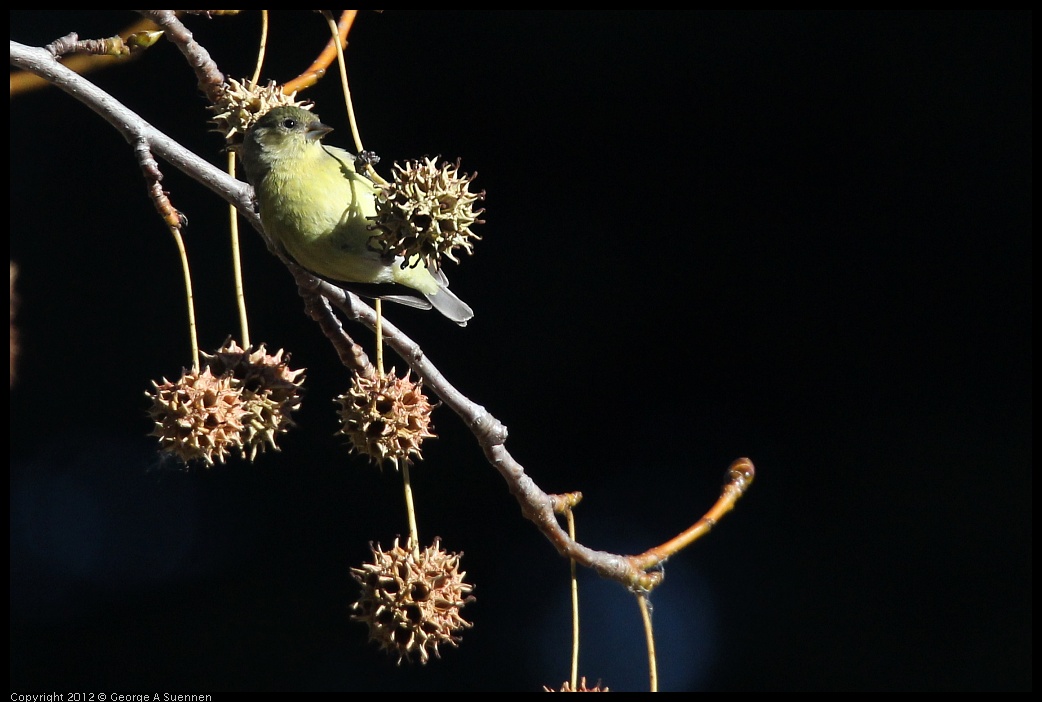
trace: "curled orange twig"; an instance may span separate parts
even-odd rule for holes
[[[336,58],[338,52],[331,38],[325,48],[310,66],[297,77],[287,82],[283,87],[283,91],[288,95],[312,86],[325,75],[327,69]],[[343,11],[337,24],[339,39],[342,47],[346,47],[348,34],[352,26],[358,11],[353,9]]]

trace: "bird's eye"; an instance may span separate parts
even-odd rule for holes
[[[283,121],[282,125],[287,129],[293,130],[298,124],[296,120],[292,118],[288,118]]]

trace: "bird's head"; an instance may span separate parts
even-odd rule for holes
[[[332,128],[320,121],[319,117],[305,109],[295,106],[281,106],[268,111],[246,132],[240,152],[247,176],[252,182],[272,167],[276,161],[301,155],[309,148],[315,148]]]

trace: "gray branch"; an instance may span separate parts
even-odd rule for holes
[[[499,472],[519,504],[524,517],[534,523],[560,554],[634,590],[648,590],[662,580],[659,572],[647,572],[636,565],[632,557],[593,550],[571,539],[558,522],[554,507],[562,503],[559,497],[542,491],[506,449],[507,428],[483,407],[467,398],[442,375],[417,344],[385,318],[382,322],[384,340],[444,403],[460,417],[476,438],[490,464]],[[263,235],[263,228],[252,206],[252,189],[182,146],[86,79],[63,66],[46,49],[30,47],[11,41],[11,65],[40,76],[93,110],[120,132],[132,147],[146,148],[237,208],[240,214]],[[376,312],[353,294],[311,275],[288,261],[265,236],[270,249],[287,264],[305,301],[311,295],[320,295],[348,318],[374,329],[376,324]],[[324,330],[333,340],[343,333],[315,307],[310,314],[321,322],[325,318]],[[348,348],[353,342],[348,338],[340,340],[343,357],[353,355]],[[185,47],[188,37],[181,37],[180,46]],[[169,22],[172,16],[153,17]]]
[[[151,152],[192,178],[234,206],[258,231],[262,231],[259,219],[252,207],[252,188],[247,184],[232,177],[163,133],[109,94],[78,74],[62,65],[52,54],[43,48],[30,47],[11,40],[10,57],[11,65],[38,75],[94,111],[116,129],[132,145],[143,141]]]

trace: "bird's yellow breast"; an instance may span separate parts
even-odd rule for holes
[[[376,214],[374,185],[352,171],[352,166],[316,144],[275,165],[257,187],[261,218],[267,232],[274,238],[303,266],[322,276],[348,282],[390,282],[395,278],[390,266],[368,247],[371,231],[372,217]]]

